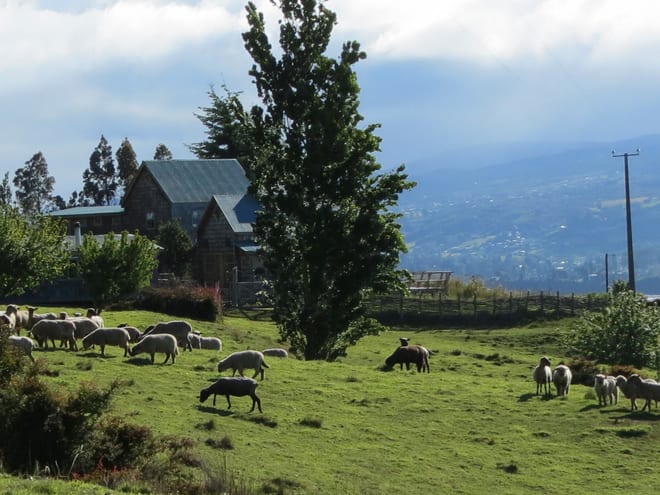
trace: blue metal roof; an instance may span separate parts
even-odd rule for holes
[[[68,208],[51,212],[48,214],[52,216],[75,217],[73,216],[102,215],[119,214],[123,213],[124,209],[121,205],[111,205],[109,206],[84,206]]]
[[[255,197],[246,194],[236,195],[222,195],[214,194],[213,199],[226,218],[232,229],[236,233],[247,233],[252,232],[252,225],[256,220],[256,211],[261,208]]]

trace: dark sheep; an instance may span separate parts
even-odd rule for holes
[[[249,396],[252,398],[252,407],[249,412],[253,412],[256,404],[260,413],[262,411],[260,398],[256,395],[256,389],[258,384],[255,379],[247,377],[224,377],[219,379],[206,389],[201,389],[199,399],[202,404],[209,396],[213,394],[213,406],[216,406],[216,395],[222,395],[226,396],[229,410],[231,407],[230,396],[238,396],[236,397]]]
[[[427,374],[430,370],[428,358],[429,354],[428,350],[422,346],[418,345],[408,345],[404,346],[401,346],[395,350],[393,354],[386,358],[385,363],[387,368],[393,368],[395,364],[399,364],[402,370],[405,363],[407,371],[410,369],[410,364],[413,363],[417,365],[417,371],[420,372],[426,370]]]

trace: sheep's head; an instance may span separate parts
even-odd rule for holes
[[[540,358],[540,366],[551,366],[551,362],[549,358],[546,356],[544,356]]]
[[[211,392],[209,389],[203,389],[200,391],[200,395],[199,397],[200,403],[202,403],[206,401],[209,396],[210,396]]]
[[[603,385],[606,377],[602,374],[599,374],[595,375],[595,383],[600,386],[601,385]]]
[[[635,385],[639,385],[642,381],[641,377],[637,374],[633,374],[629,376],[628,381],[631,384]]]

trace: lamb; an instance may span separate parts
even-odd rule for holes
[[[55,320],[45,319],[36,323],[31,330],[32,335],[37,341],[40,347],[48,348],[48,340],[50,339],[53,347],[55,347],[54,340],[66,341],[69,345],[70,349],[77,351],[78,349],[75,338],[75,326],[73,322],[68,320]]]
[[[155,361],[155,352],[166,354],[166,360],[161,364],[165,364],[171,358],[172,364],[175,364],[175,356],[179,355],[177,340],[172,334],[157,334],[144,336],[139,342],[132,347],[129,352],[132,357],[141,353],[146,353],[150,354],[152,365]]]
[[[10,335],[9,337],[9,341],[29,357],[32,362],[35,361],[32,355],[35,345],[34,341],[28,337],[24,336]]]
[[[260,398],[256,395],[256,389],[258,385],[256,379],[245,377],[224,377],[219,379],[206,389],[201,389],[199,399],[202,404],[213,393],[213,406],[216,406],[216,395],[225,395],[228,403],[228,409],[231,409],[230,395],[240,397],[248,395],[253,399],[252,406],[249,412],[253,412],[256,404],[260,413],[262,411]]]
[[[429,361],[429,351],[421,345],[405,345],[397,348],[385,361],[386,367],[390,369],[394,367],[395,364],[399,364],[401,369],[403,368],[403,364],[405,364],[408,371],[410,368],[410,363],[416,364],[418,372],[423,372],[425,369],[428,374],[430,372]]]
[[[175,336],[179,345],[191,351],[192,351],[192,345],[190,339],[190,335],[192,331],[192,328],[189,322],[178,320],[174,320],[176,321],[162,322],[147,327],[142,336],[160,334],[169,334]]]
[[[594,390],[598,398],[599,405],[607,405],[608,398],[610,404],[618,404],[618,391],[616,379],[612,376],[608,376],[598,373],[600,374],[595,375],[595,379]]]
[[[553,371],[552,380],[555,385],[557,392],[557,396],[561,397],[568,396],[572,379],[572,375],[571,371],[569,367],[564,365],[558,365]]]
[[[232,353],[218,363],[218,372],[222,372],[231,368],[233,371],[232,377],[238,371],[241,376],[244,376],[243,369],[255,369],[255,373],[252,378],[254,378],[260,373],[262,381],[264,378],[264,372],[263,368],[271,368],[265,361],[264,356],[261,352],[254,350],[246,350]]]
[[[195,332],[191,332],[190,337],[191,346],[196,349],[217,350],[222,350],[222,342],[220,338],[216,337],[204,337],[200,334]]]
[[[636,393],[637,397],[643,397],[646,401],[641,411],[644,411],[648,406],[649,414],[651,410],[651,400],[660,401],[660,384],[654,381],[648,380],[643,380],[638,374],[633,374],[628,379],[628,384]]]
[[[550,384],[552,380],[552,373],[550,360],[546,356],[542,356],[539,363],[533,370],[533,377],[536,383],[536,395],[539,395],[543,389],[546,395],[551,395],[551,391]]]
[[[99,345],[101,350],[101,356],[105,356],[104,350],[106,345],[117,346],[124,349],[124,357],[129,356],[129,348],[130,334],[123,328],[99,328],[93,331],[83,338],[82,341],[83,349],[88,349],[94,345]]]
[[[285,349],[279,348],[270,348],[262,351],[262,354],[264,354],[264,356],[270,356],[275,357],[286,358],[288,357],[288,353]]]
[[[51,312],[40,314],[35,313],[38,307],[28,306],[28,323],[27,330],[31,330],[36,323],[42,320],[47,319],[52,320],[57,319],[57,315],[55,313]]]

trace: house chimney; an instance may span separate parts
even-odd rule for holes
[[[80,222],[75,222],[74,227],[74,246],[75,250],[81,249],[80,248],[82,243],[82,239]]]

